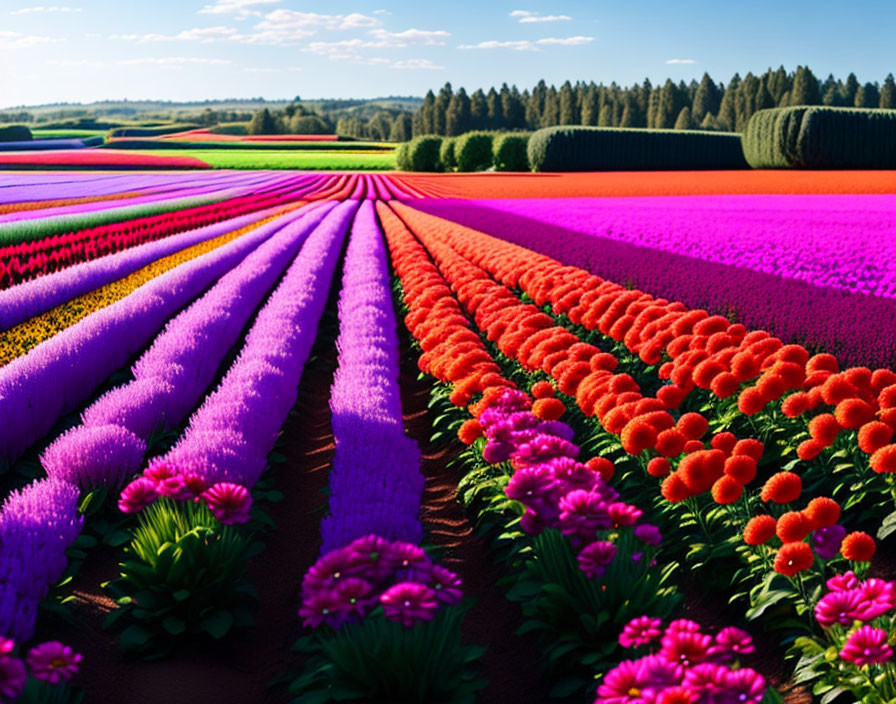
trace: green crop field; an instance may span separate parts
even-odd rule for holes
[[[188,149],[180,150],[153,149],[136,151],[133,153],[162,156],[192,157],[202,160],[214,168],[231,169],[296,169],[319,170],[389,170],[397,168],[394,152],[382,153],[354,153],[289,150],[276,151],[272,150],[221,149],[205,150]]]

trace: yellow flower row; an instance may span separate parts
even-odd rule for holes
[[[22,323],[0,334],[0,367],[27,353],[34,347],[91,314],[120,300],[154,278],[180,265],[222,246],[244,234],[304,205],[302,200],[280,209],[276,214],[245,227],[198,244],[158,260],[117,281],[108,284],[81,296]]]

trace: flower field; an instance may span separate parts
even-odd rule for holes
[[[751,172],[445,175],[163,170],[1,173],[0,191],[0,700],[32,703],[200,701],[233,702],[590,702],[661,704],[893,702],[896,697],[896,564],[892,561],[896,506],[896,303],[896,191],[892,172]],[[142,157],[138,152],[85,149],[87,155]],[[158,140],[220,138],[198,130]]]

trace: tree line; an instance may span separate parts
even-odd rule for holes
[[[896,109],[896,86],[892,72],[882,83],[872,82],[860,83],[853,72],[844,81],[831,75],[820,81],[808,67],[800,66],[790,73],[782,66],[757,76],[750,72],[742,77],[737,73],[726,83],[716,82],[706,72],[700,81],[675,82],[668,78],[663,84],[654,85],[646,78],[642,83],[626,87],[613,83],[609,85],[567,81],[558,88],[541,81],[532,89],[520,92],[517,87],[504,84],[499,88],[479,89],[470,94],[462,87],[455,91],[449,82],[437,91],[430,90],[416,113],[380,111],[370,119],[342,118],[336,123],[336,133],[352,137],[404,141],[422,134],[454,136],[473,130],[522,131],[560,125],[581,125],[665,129],[696,129],[731,132],[742,132],[753,113],[761,109],[797,105],[820,105]]]

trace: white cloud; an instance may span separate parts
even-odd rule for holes
[[[540,13],[524,10],[515,10],[510,13],[511,17],[519,18],[519,23],[540,23],[562,21],[569,21],[573,19],[567,15],[541,15]]]
[[[405,60],[394,61],[389,67],[394,69],[405,70],[445,70],[444,66],[437,65],[428,59],[407,59]]]
[[[194,41],[202,43],[209,43],[217,41],[239,41],[245,38],[238,31],[232,28],[221,26],[206,28],[196,28],[182,31],[176,35],[148,34],[141,35],[137,34],[112,34],[109,38],[141,43],[148,43],[182,41]]]
[[[538,51],[538,48],[530,40],[504,41],[490,40],[471,45],[467,44],[458,46],[459,49],[467,50],[474,49],[498,49],[505,48],[520,51]]]
[[[235,15],[240,19],[244,19],[250,16],[257,16],[262,14],[256,6],[275,4],[280,2],[280,0],[216,0],[215,4],[211,5],[206,5],[198,12],[201,14],[230,14]]]
[[[577,46],[587,44],[594,41],[594,37],[578,36],[563,38],[557,38],[551,37],[539,39],[534,41],[528,40],[500,41],[495,40],[485,41],[471,45],[461,45],[457,48],[466,50],[475,49],[510,49],[518,51],[541,51],[540,46]]]
[[[537,40],[537,44],[542,45],[578,46],[590,43],[594,41],[594,37],[582,36],[572,36],[574,37],[560,38],[545,38]]]
[[[24,49],[57,42],[57,39],[45,36],[33,35],[27,35],[17,32],[0,30],[0,50]]]
[[[277,68],[269,67],[245,67],[241,70],[246,73],[258,73],[262,74],[288,72],[295,72],[302,71],[304,68],[297,66],[291,66],[287,67],[281,67]]]
[[[379,15],[390,15],[393,14],[389,11],[385,9],[377,9],[372,11],[372,14]]]
[[[692,59],[670,59],[665,62],[667,64],[694,64],[697,62]]]
[[[412,44],[421,45],[444,45],[447,38],[451,36],[449,32],[442,30],[420,30],[413,28],[400,32],[392,32],[382,29],[372,29],[369,34],[382,43],[382,46],[404,47]]]
[[[233,61],[226,59],[218,59],[199,57],[148,57],[123,60],[119,62],[122,65],[151,65],[166,66],[201,65],[231,65]]]
[[[279,9],[268,13],[262,21],[255,25],[255,32],[240,40],[247,43],[276,45],[293,44],[314,35],[321,30],[345,30],[362,28],[377,27],[382,23],[379,19],[357,13],[345,15],[331,15],[301,12],[285,9]]]
[[[68,6],[35,6],[22,8],[10,12],[11,15],[21,15],[37,13],[79,13],[83,11],[83,8],[72,7]]]
[[[105,66],[104,62],[84,59],[66,59],[64,60],[51,60],[43,61],[44,65],[65,68],[101,68]]]

